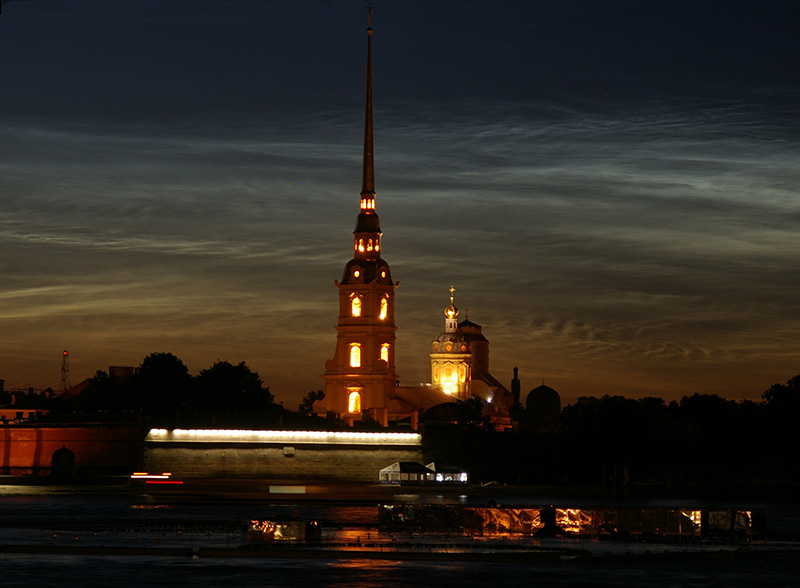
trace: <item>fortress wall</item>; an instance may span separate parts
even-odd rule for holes
[[[143,443],[143,434],[137,425],[40,426],[0,426],[0,473],[16,475],[37,474],[49,474],[54,453],[63,447],[72,451],[75,457],[75,467],[78,472],[82,470],[128,473],[139,467]]]
[[[150,473],[170,472],[177,477],[222,477],[257,476],[266,478],[290,480],[330,480],[354,482],[377,482],[379,470],[397,461],[423,462],[421,446],[295,444],[291,446],[280,444],[240,444],[201,442],[188,444],[178,443],[146,443],[144,457],[144,469]]]

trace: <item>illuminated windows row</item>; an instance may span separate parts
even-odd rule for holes
[[[455,367],[451,365],[446,365],[444,368],[444,374],[442,378],[443,381],[455,381]],[[458,365],[458,381],[462,382],[462,383],[466,381],[467,373],[467,365],[462,363]],[[440,377],[440,368],[438,365],[434,367],[434,380],[438,381]]]
[[[349,366],[355,368],[361,367],[362,361],[362,345],[359,343],[351,343],[349,347]],[[390,343],[382,343],[380,349],[380,359],[388,364],[389,362]]]
[[[357,294],[351,294],[351,317],[362,317],[362,312],[363,300],[361,295]],[[388,315],[388,295],[383,295],[380,300],[379,319],[384,320]]]
[[[380,246],[379,239],[366,239],[368,240],[363,239],[358,239],[355,243],[355,249],[359,252],[363,253],[364,252],[380,251]]]
[[[439,386],[447,393],[453,395],[457,394],[459,389],[463,389],[469,377],[469,368],[467,364],[463,363],[457,365],[447,364],[443,366],[435,365],[433,367],[432,379],[434,384]]]

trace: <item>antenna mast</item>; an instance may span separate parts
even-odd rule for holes
[[[59,390],[64,391],[70,389],[69,362],[69,355],[67,350],[64,350],[62,355],[61,372]]]

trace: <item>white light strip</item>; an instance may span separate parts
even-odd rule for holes
[[[146,438],[146,442],[198,442],[273,443],[363,445],[421,445],[421,436],[416,433],[387,433],[315,431],[234,430],[222,429],[151,429]]]

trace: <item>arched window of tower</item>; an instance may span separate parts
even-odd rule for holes
[[[358,343],[354,343],[350,345],[350,367],[356,368],[361,366],[361,345]]]
[[[388,297],[384,295],[381,299],[380,304],[379,318],[382,320],[386,319],[388,312]],[[383,272],[381,276],[385,277],[385,272]]]
[[[350,392],[348,399],[348,413],[356,413],[361,412],[361,396],[359,392],[355,391]]]
[[[351,297],[351,317],[360,317],[362,309],[362,300],[361,296],[357,294],[353,294]]]

